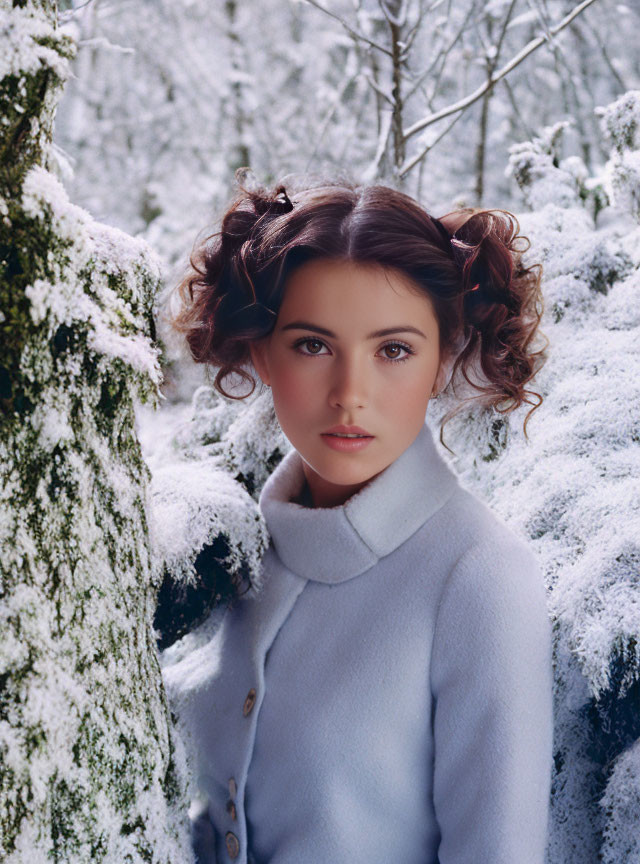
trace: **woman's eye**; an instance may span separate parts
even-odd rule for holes
[[[383,345],[380,351],[389,353],[381,355],[381,359],[387,362],[402,362],[410,358],[408,357],[416,352],[408,345],[401,343],[388,343]],[[293,347],[305,356],[324,356],[321,352],[322,347],[326,347],[321,340],[314,338],[306,338],[297,341]],[[305,350],[301,350],[304,346]]]
[[[387,355],[384,359],[394,360],[405,359],[400,352],[407,350],[401,344],[393,343],[383,346],[382,350],[386,352],[389,351],[393,352]]]
[[[322,346],[324,343],[317,339],[305,339],[298,341],[294,346],[299,349],[302,346],[312,345],[313,346]],[[320,351],[313,349],[309,351],[303,351],[300,353],[306,354],[317,355]]]
[[[392,350],[392,356],[388,355],[382,359],[391,362],[401,362],[406,360],[415,352],[409,346],[402,343],[388,343],[382,347],[382,351]],[[404,356],[401,356],[400,352],[404,352]]]

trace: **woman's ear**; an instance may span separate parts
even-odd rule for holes
[[[268,337],[264,337],[261,339],[255,340],[249,343],[249,349],[253,366],[258,373],[262,381],[265,385],[270,386],[270,382],[266,357],[266,352]]]

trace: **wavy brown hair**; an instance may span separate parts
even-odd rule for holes
[[[508,211],[464,208],[434,219],[410,196],[383,185],[359,185],[343,180],[312,186],[276,183],[273,188],[245,188],[236,172],[239,192],[222,217],[220,229],[195,243],[189,267],[178,287],[179,310],[170,317],[172,326],[184,334],[194,360],[217,368],[213,386],[227,398],[244,398],[254,392],[256,379],[245,367],[250,363],[249,342],[267,336],[275,324],[286,282],[293,270],[312,258],[337,259],[392,267],[409,277],[431,301],[439,324],[441,351],[454,359],[447,389],[454,391],[459,372],[474,394],[462,400],[442,419],[440,441],[445,423],[467,403],[475,400],[504,414],[526,403],[532,405],[524,420],[524,433],[530,415],[542,402],[542,396],[526,387],[546,359],[546,346],[532,350],[543,310],[540,264],[524,267],[521,256],[529,247],[529,240],[521,235],[517,218]],[[251,384],[250,392],[238,397],[226,391],[223,382],[232,372]]]

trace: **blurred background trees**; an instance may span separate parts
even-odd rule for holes
[[[400,185],[437,213],[453,203],[518,206],[517,191],[504,175],[510,144],[530,139],[544,126],[571,118],[563,146],[581,157],[589,174],[594,176],[607,157],[593,111],[640,82],[640,57],[629,35],[640,30],[640,6],[615,0],[386,0],[226,0],[212,4],[204,0],[93,0],[72,14],[62,12],[63,29],[77,36],[80,49],[56,122],[56,142],[72,163],[76,174],[67,180],[72,197],[101,219],[148,238],[171,263],[181,256],[193,236],[229,198],[235,168],[248,165],[266,182],[292,172],[344,172],[359,179]],[[528,48],[532,52],[474,101],[463,103]],[[557,33],[557,27],[577,10],[570,23]]]

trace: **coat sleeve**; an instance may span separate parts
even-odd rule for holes
[[[551,629],[543,577],[533,552],[515,534],[512,539],[475,546],[464,554],[448,578],[441,597],[435,626],[431,670],[434,745],[433,801],[440,832],[438,864],[544,864],[549,818],[553,740],[553,677]]]
[[[190,816],[191,828],[191,837],[192,847],[195,857],[196,864],[216,864],[215,840],[216,834],[210,819],[206,802],[198,802],[195,812]]]

